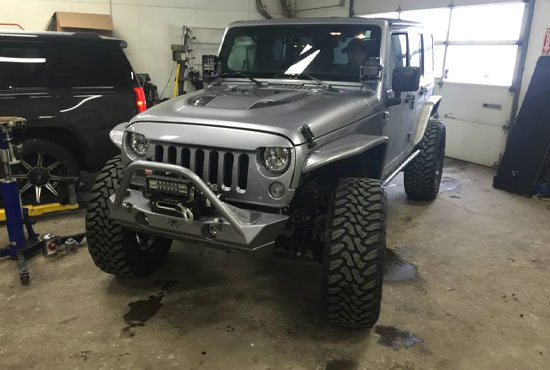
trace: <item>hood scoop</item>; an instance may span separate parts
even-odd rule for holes
[[[262,100],[255,102],[246,109],[255,109],[269,107],[290,103],[290,101],[284,100]]]
[[[210,96],[204,95],[197,98],[192,102],[193,106],[203,106],[209,103],[209,102],[215,98],[215,96]]]
[[[294,91],[283,91],[276,89],[251,89],[223,90],[208,91],[201,95],[192,97],[187,100],[188,104],[194,107],[202,107],[216,109],[245,110],[253,110],[261,108],[266,108],[285,105],[293,103],[305,98],[310,92],[306,90]]]

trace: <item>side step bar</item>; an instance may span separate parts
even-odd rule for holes
[[[383,185],[386,186],[408,165],[419,153],[420,155],[420,150],[417,150],[411,154],[406,160],[387,177],[383,180]]]

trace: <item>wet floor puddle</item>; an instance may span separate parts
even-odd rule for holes
[[[149,295],[148,299],[139,300],[128,303],[129,310],[123,317],[124,320],[128,325],[122,329],[121,334],[128,337],[134,337],[136,332],[131,329],[144,326],[147,321],[154,317],[162,306],[162,300],[165,294],[165,291],[173,287],[178,283],[174,280],[168,280],[166,281],[158,281],[153,284],[153,287],[160,287],[163,291],[156,295]]]
[[[377,325],[374,330],[375,334],[379,335],[378,343],[385,346],[398,350],[402,347],[404,348],[408,348],[418,343],[422,342],[422,340],[411,333],[407,331],[400,330],[392,326]]]
[[[441,178],[440,187],[440,191],[444,191],[445,192],[459,190],[461,185],[460,181],[456,179],[451,177],[444,176]]]
[[[411,249],[407,248],[398,248],[394,249],[387,249],[384,262],[384,282],[404,282],[415,281],[417,276],[417,266],[405,260],[406,257],[411,257],[413,253]]]

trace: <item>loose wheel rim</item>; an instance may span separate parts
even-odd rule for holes
[[[44,188],[55,197],[59,197],[60,184],[72,181],[71,177],[67,176],[67,170],[64,163],[56,156],[50,153],[36,152],[19,161],[19,165],[14,170],[13,178],[17,179],[20,186],[19,192],[22,195],[32,189],[34,189],[34,196],[36,203],[41,203]]]

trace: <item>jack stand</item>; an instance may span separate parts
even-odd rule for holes
[[[9,246],[0,249],[0,257],[5,257],[17,260],[19,265],[19,274],[22,285],[28,285],[30,282],[30,274],[26,259],[35,255],[37,251],[44,247],[45,240],[36,233],[33,228],[33,222],[29,217],[28,209],[22,207],[17,181],[11,174],[10,164],[12,163],[13,152],[11,144],[11,131],[25,126],[27,121],[23,118],[17,117],[0,117],[0,165],[3,170],[4,178],[0,179],[0,187],[3,198],[9,241]],[[75,251],[75,247],[84,239],[84,233],[72,236],[70,249]],[[69,237],[58,238],[58,244],[63,244],[68,241]],[[27,233],[27,238],[25,235],[25,228]]]

